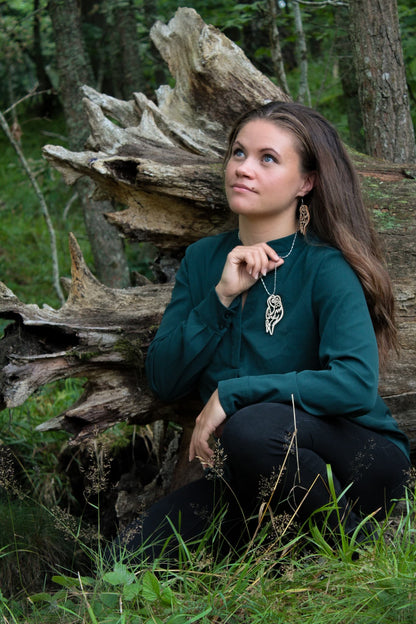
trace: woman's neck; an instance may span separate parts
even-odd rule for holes
[[[285,223],[255,222],[248,220],[240,215],[239,220],[239,238],[244,245],[252,245],[263,242],[274,240],[288,236],[295,233],[298,228],[297,222],[292,220]]]

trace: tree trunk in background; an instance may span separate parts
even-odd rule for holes
[[[94,84],[93,73],[84,47],[79,16],[78,4],[76,0],[50,0],[48,7],[54,33],[61,98],[68,130],[71,149],[83,149],[88,135],[88,121],[84,109],[80,92],[80,87],[85,84]],[[128,268],[124,252],[123,241],[116,229],[107,221],[104,215],[109,212],[113,212],[113,204],[108,201],[94,201],[91,197],[94,187],[90,181],[82,181],[77,188],[83,210],[88,236],[91,244],[97,276],[104,284],[114,287],[125,287],[130,284]],[[108,262],[110,252],[112,259],[111,263]]]
[[[339,65],[339,71],[348,122],[349,134],[349,145],[363,153],[365,150],[365,143],[362,130],[363,128],[361,111],[358,94],[358,85],[355,71],[352,71],[353,61],[352,45],[348,28],[348,7],[338,6],[333,8],[334,17],[336,29],[335,46]]]
[[[308,66],[307,49],[303,26],[301,11],[298,0],[292,2],[294,15],[296,38],[300,69],[300,77],[298,95],[298,101],[311,107],[311,98],[308,81]]]
[[[114,2],[113,0],[106,0],[103,6],[102,13],[105,17],[104,34],[106,46],[106,72],[112,75],[106,77],[111,78],[112,94],[119,98],[127,99],[131,98],[133,92],[141,91],[144,86],[144,81],[137,29],[138,22],[132,0]]]
[[[286,77],[286,76],[280,42],[279,32],[277,24],[277,19],[276,0],[267,0],[268,18],[268,24],[271,55],[274,74],[277,80],[277,84],[282,88],[284,92],[290,95],[290,92]]]
[[[143,59],[143,73],[146,79],[145,87],[143,91],[148,97],[153,98],[155,89],[160,85],[166,84],[169,79],[169,73],[163,60],[157,48],[151,40],[149,47],[146,53],[146,59]],[[159,16],[157,9],[157,3],[153,0],[142,0],[143,22],[146,32],[149,32],[157,20]],[[151,72],[146,73],[146,69],[151,67]]]
[[[36,74],[39,85],[38,84],[38,89],[41,94],[41,99],[40,114],[42,117],[51,115],[53,110],[55,98],[52,92],[53,87],[46,71],[42,51],[42,42],[40,22],[41,21],[40,8],[40,0],[34,0],[33,9],[34,9],[33,28],[33,58],[35,65]]]
[[[93,74],[85,50],[81,30],[78,8],[76,0],[50,0],[48,7],[54,33],[60,95],[68,129],[70,144],[73,149],[83,149],[88,133],[88,127],[79,90],[81,84],[88,84],[93,86],[94,82]]]
[[[142,65],[140,57],[139,42],[137,31],[137,21],[132,0],[127,1],[114,8],[114,14],[118,36],[121,56],[121,71],[123,86],[122,94],[125,99],[129,99],[133,92],[141,91],[144,83],[142,72]]]
[[[349,0],[350,27],[363,121],[367,152],[372,156],[397,163],[411,162],[415,161],[415,137],[410,113],[404,63],[399,30],[397,0]]]

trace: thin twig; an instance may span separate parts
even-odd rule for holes
[[[265,504],[261,506],[258,522],[256,529],[252,537],[246,550],[246,554],[249,551],[257,536],[261,526],[268,511],[280,480],[283,473],[293,445],[297,446],[297,431],[295,425],[295,429],[293,433],[282,464],[278,475],[276,479],[268,500]],[[292,396],[292,402],[293,400],[293,394]]]
[[[66,221],[68,213],[73,203],[79,198],[78,193],[75,192],[71,197],[65,206],[63,213],[63,220]]]
[[[19,145],[13,136],[10,130],[7,122],[3,114],[0,111],[0,123],[6,135],[17,154],[25,171],[28,176],[38,198],[49,232],[52,258],[53,268],[53,284],[61,304],[65,303],[65,299],[59,281],[59,267],[55,233],[45,198],[39,186]]]
[[[30,92],[12,104],[9,108],[5,110],[3,114],[6,115],[12,111],[20,104],[26,100],[46,93],[50,93],[50,89],[39,91],[36,90],[39,85],[37,83]]]
[[[296,412],[295,403],[293,394],[291,394],[292,407],[294,424],[294,435],[297,436],[297,430]],[[297,437],[296,438],[295,451],[296,453],[297,471],[299,481],[300,483],[300,470],[299,457],[297,441]]]

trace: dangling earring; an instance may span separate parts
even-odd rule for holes
[[[307,205],[303,202],[303,197],[301,200],[301,204],[299,208],[299,229],[301,233],[301,234],[305,236],[308,224],[309,224],[310,220],[310,213]]]

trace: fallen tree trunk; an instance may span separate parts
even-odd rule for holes
[[[109,196],[128,208],[106,215],[127,238],[154,243],[162,253],[179,258],[188,244],[205,235],[221,231],[232,225],[222,188],[221,159],[224,149],[226,129],[241,111],[270,99],[288,99],[281,91],[251,65],[239,48],[215,29],[207,26],[192,9],[180,9],[168,25],[157,23],[151,31],[152,38],[167,63],[175,80],[175,88],[161,87],[157,93],[157,105],[138,92],[130,102],[123,102],[84,87],[84,96],[91,132],[85,151],[76,154],[58,146],[46,146],[44,152],[47,159],[62,172],[67,183],[72,184],[81,176],[88,176],[95,182],[98,194]],[[167,406],[154,399],[147,388],[143,367],[146,350],[170,297],[171,284],[146,284],[129,289],[117,290],[102,286],[86,267],[75,238],[71,236],[72,277],[67,301],[59,311],[22,303],[2,284],[0,291],[0,316],[12,320],[0,344],[0,409],[20,405],[38,388],[51,381],[69,377],[87,378],[85,392],[75,405],[42,428],[62,428],[72,433],[74,442],[78,443],[120,421],[145,424],[157,419],[176,420],[189,430],[199,405],[197,399]],[[361,177],[367,204],[374,214],[383,239],[396,290],[402,355],[381,378],[380,390],[416,449],[416,326],[415,322],[416,256],[413,250],[416,225],[412,199],[416,185],[412,170],[353,155]]]

